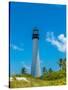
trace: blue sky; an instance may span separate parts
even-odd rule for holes
[[[32,59],[32,32],[34,27],[37,27],[39,30],[40,37],[39,42],[39,50],[41,65],[41,69],[45,65],[48,70],[50,67],[54,70],[58,70],[59,68],[57,63],[59,59],[60,58],[64,58],[65,56],[65,48],[66,42],[65,44],[66,36],[66,6],[64,5],[58,5],[46,4],[24,3],[15,2],[11,2],[10,5],[10,70],[11,74],[18,73],[22,72],[21,71],[21,69],[24,65],[28,70],[29,73],[30,71],[30,70]]]

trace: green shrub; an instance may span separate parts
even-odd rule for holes
[[[58,71],[54,72],[53,70],[53,72],[45,74],[41,76],[41,79],[48,80],[53,80],[60,79],[66,77],[66,75],[64,71]]]

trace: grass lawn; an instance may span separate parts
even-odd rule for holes
[[[52,86],[61,85],[65,85],[66,83],[66,79],[64,78],[59,79],[55,80],[44,80],[37,78],[36,78],[29,76],[25,76],[28,80],[30,82],[23,81],[25,80],[19,80],[21,81],[13,79],[13,81],[10,81],[10,88],[19,88],[30,87],[34,87],[47,86]],[[21,75],[21,77],[22,77],[22,76]]]

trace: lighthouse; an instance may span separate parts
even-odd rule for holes
[[[39,38],[39,30],[35,28],[33,31],[32,38],[33,42],[33,46],[32,50],[33,48],[32,53],[32,59],[31,72],[32,76],[36,77],[40,77],[41,75],[40,63],[39,52],[39,42],[38,44]]]

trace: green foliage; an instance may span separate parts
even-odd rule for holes
[[[16,78],[17,77],[13,76],[13,79],[16,80]]]
[[[26,74],[27,72],[26,68],[24,66],[21,71],[21,74]]]
[[[28,77],[27,80],[28,78],[29,82],[22,81],[14,80],[10,82],[10,88],[18,88],[31,87],[35,87],[46,86],[50,86],[61,85],[65,85],[66,83],[66,79],[64,78],[53,80],[46,80],[33,78]]]
[[[44,66],[42,72],[43,70],[43,74],[47,72],[46,66],[45,68]]]
[[[47,72],[52,73],[53,72],[52,68],[49,68],[49,71]]]
[[[58,66],[59,64],[60,70],[56,71],[54,71],[50,68],[47,72],[48,73],[43,73],[43,76],[42,74],[41,79],[46,80],[55,80],[63,78],[66,78],[66,59],[59,59]]]
[[[65,72],[63,71],[56,71],[58,72],[54,71],[52,72],[50,74],[50,72],[41,76],[41,79],[46,80],[55,80],[60,79],[66,77],[65,74]]]
[[[13,75],[12,78],[13,76],[13,81],[10,81],[10,88],[18,88],[27,87],[31,87],[44,86],[50,86],[54,85],[52,86],[57,85],[65,85],[66,83],[66,59],[59,59],[58,64],[60,68],[61,69],[57,71],[53,71],[50,67],[48,71],[46,68],[47,67],[44,67],[42,68],[43,74],[41,77],[37,78],[34,77],[30,74],[28,74],[25,67],[22,68],[21,73],[22,74]],[[20,81],[16,80],[16,77],[24,77],[30,82],[26,82],[22,80]]]
[[[62,70],[66,71],[66,58],[64,59],[60,58],[58,62],[58,64],[60,68],[60,70]]]

